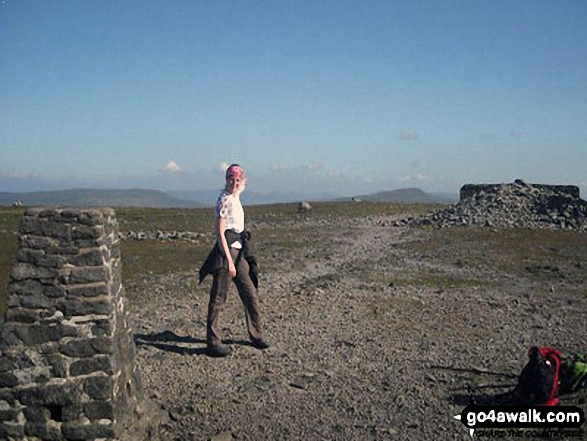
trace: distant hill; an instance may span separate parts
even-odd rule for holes
[[[247,189],[242,195],[241,200],[244,205],[257,205],[292,202],[297,202],[305,200],[318,201],[324,201],[336,199],[339,195],[325,194],[312,194],[300,192],[282,192],[260,193]],[[213,190],[170,190],[165,192],[169,195],[182,200],[196,202],[203,205],[213,206],[221,190],[220,188]]]
[[[388,191],[384,191],[372,194],[356,196],[355,199],[359,199],[367,201],[382,202],[414,203],[451,203],[452,201],[448,199],[427,193],[418,188],[403,188],[405,189],[400,189]]]
[[[137,207],[160,208],[190,208],[202,205],[195,202],[178,199],[163,192],[155,190],[138,189],[118,190],[88,189],[68,189],[70,190],[44,191],[24,193],[0,193],[0,205],[9,205],[18,200],[25,206],[66,206],[99,207],[103,206],[116,207]]]

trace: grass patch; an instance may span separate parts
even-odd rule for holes
[[[116,213],[120,231],[122,232],[133,231],[137,232],[142,231],[147,232],[156,230],[169,231],[187,231],[201,233],[209,232],[213,231],[213,212],[211,208],[179,209],[126,208],[117,208]]]
[[[373,268],[369,270],[364,268],[359,271],[353,272],[363,281],[369,283],[374,283],[380,285],[386,285],[390,287],[424,287],[439,290],[462,289],[490,287],[496,283],[487,280],[475,278],[459,277],[454,275],[444,274],[440,272],[436,273],[431,273],[427,271],[421,274],[408,274],[403,277],[392,276],[383,271]]]
[[[298,203],[275,204],[252,206],[246,206],[245,208],[247,219],[254,221],[268,220],[275,222],[297,220],[309,218],[315,219],[346,218],[363,217],[373,215],[391,215],[408,214],[417,215],[426,213],[445,206],[436,204],[408,204],[404,203],[364,202],[310,202],[312,206],[312,211],[307,213],[298,213]]]
[[[549,280],[555,278],[562,278],[571,282],[582,283],[587,262],[587,234],[563,230],[537,230],[519,229],[497,230],[482,228],[473,228],[455,227],[436,230],[426,231],[420,239],[404,243],[400,247],[415,257],[425,260],[435,260],[469,268],[490,268],[500,272],[528,278],[532,280]]]
[[[197,272],[211,248],[209,244],[195,244],[179,241],[175,242],[167,241],[148,240],[140,241],[128,240],[122,243],[122,275],[123,283],[134,281],[145,274],[158,275],[180,272],[192,271]]]

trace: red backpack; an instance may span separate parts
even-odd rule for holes
[[[562,354],[557,349],[551,348],[542,348],[534,346],[530,348],[529,353],[530,360],[523,369],[516,387],[514,391],[514,396],[520,401],[526,405],[531,406],[553,406],[558,404],[558,390],[561,368]]]

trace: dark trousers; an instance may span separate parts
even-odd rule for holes
[[[239,255],[239,249],[231,249],[231,255],[237,271],[237,275],[232,279],[236,286],[241,300],[244,306],[247,328],[250,339],[259,339],[263,337],[263,325],[261,316],[259,310],[258,293],[249,275],[249,266],[246,260]],[[208,309],[207,324],[207,345],[212,346],[222,343],[220,330],[219,317],[225,307],[230,282],[227,269],[222,269],[214,274]]]

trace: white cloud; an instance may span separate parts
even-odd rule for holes
[[[223,173],[225,173],[228,168],[231,165],[225,162],[222,162],[218,164],[217,169],[219,171]]]
[[[166,173],[179,173],[183,172],[183,169],[174,161],[170,161],[163,167],[163,171]]]
[[[416,175],[401,177],[403,178],[399,178],[399,181],[404,182],[421,182],[428,181],[430,178],[424,175],[420,174],[416,174]]]
[[[420,139],[420,136],[418,132],[404,130],[399,132],[399,140],[402,141],[416,141]]]
[[[327,172],[327,176],[332,177],[337,177],[342,176],[342,172],[335,170],[330,170]]]
[[[318,163],[310,163],[312,164],[308,164],[303,167],[307,172],[311,174],[324,169],[324,167],[322,164]]]

